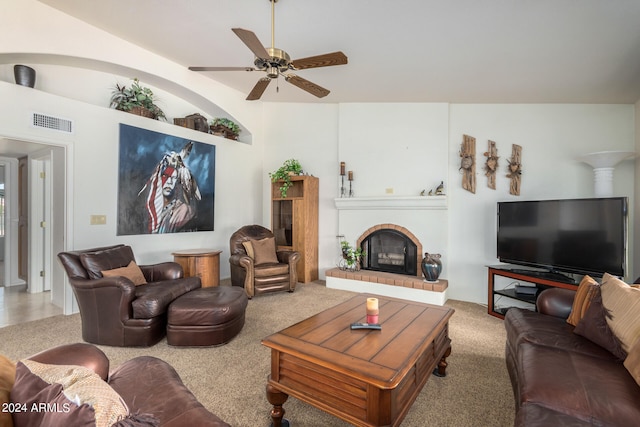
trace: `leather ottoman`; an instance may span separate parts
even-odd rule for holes
[[[189,292],[174,300],[169,307],[168,311],[167,332],[167,341],[170,346],[211,346],[224,344],[228,342],[238,334],[244,326],[245,318],[245,312],[248,302],[248,298],[243,288],[232,286],[220,286],[197,289]]]

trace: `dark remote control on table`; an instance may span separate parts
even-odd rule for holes
[[[352,323],[350,327],[352,330],[357,329],[364,329],[381,330],[381,325],[379,324],[359,323]]]

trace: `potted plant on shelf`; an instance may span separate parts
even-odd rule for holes
[[[281,181],[281,185],[279,189],[283,198],[287,197],[287,190],[292,186],[291,180],[291,176],[298,175],[302,174],[303,170],[299,161],[295,159],[287,159],[280,168],[273,172],[269,173],[272,182],[276,182]]]
[[[342,256],[343,260],[340,265],[342,269],[354,270],[358,271],[360,269],[361,263],[362,258],[367,254],[361,247],[354,249],[346,240],[342,240],[341,243]]]
[[[115,89],[112,93],[110,107],[119,110],[139,115],[157,120],[161,118],[166,119],[164,112],[155,103],[154,95],[150,88],[141,86],[138,79],[134,77],[133,82],[129,88],[123,85],[116,84]]]
[[[236,140],[238,139],[238,136],[241,130],[238,124],[227,118],[216,118],[211,121],[210,130],[215,135],[222,136],[229,139]]]

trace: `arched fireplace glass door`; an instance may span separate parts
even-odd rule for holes
[[[390,229],[381,229],[373,232],[363,239],[361,246],[366,253],[362,265],[362,269],[410,275],[417,275],[417,247],[415,243],[405,235],[398,231]]]

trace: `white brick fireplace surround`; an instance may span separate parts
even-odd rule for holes
[[[326,271],[326,287],[360,292],[364,292],[434,304],[442,305],[447,301],[446,293],[448,285],[446,278],[447,268],[447,196],[424,196],[408,197],[388,196],[384,197],[336,198],[335,205],[338,210],[338,231],[350,244],[355,246],[357,241],[363,233],[379,224],[396,225],[407,230],[417,238],[422,246],[422,252],[442,253],[443,270],[438,283],[429,283],[424,281],[420,269],[415,277],[397,274],[364,270],[356,272],[346,272],[334,267]],[[336,258],[339,258],[339,245],[337,241],[336,246]],[[420,261],[424,253],[418,255]]]

